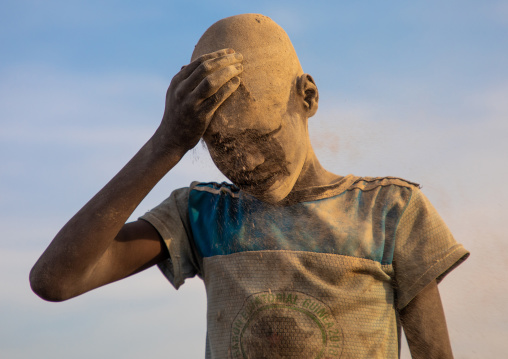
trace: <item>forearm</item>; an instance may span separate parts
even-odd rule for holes
[[[205,132],[216,110],[239,86],[242,56],[229,48],[202,56],[183,68],[173,79],[166,94],[166,106],[161,124],[154,135],[122,170],[63,227],[35,265],[30,274],[30,280],[33,290],[46,300],[64,300],[132,274],[162,259],[167,253],[161,244],[158,233],[146,222],[137,222],[124,226],[125,222],[142,200],[167,172],[175,166],[187,151],[196,145]]]
[[[124,224],[138,205],[163,176],[177,164],[184,152],[177,149],[161,149],[159,137],[153,136],[104,188],[97,193],[84,207],[79,210],[59,232],[34,266],[30,275],[30,282],[35,292],[46,299],[53,300],[62,300],[79,294],[97,285],[94,281],[100,281],[101,277],[90,279],[95,267],[106,254]]]
[[[449,337],[444,313],[436,281],[433,281],[418,294],[405,308],[400,311],[400,318],[410,350],[412,358],[419,359],[453,359],[452,351]]]

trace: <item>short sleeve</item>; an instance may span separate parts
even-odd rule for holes
[[[150,223],[158,231],[168,250],[170,258],[158,264],[159,268],[166,277],[177,290],[184,283],[185,279],[193,277],[199,272],[197,262],[190,242],[187,210],[188,206],[189,188],[183,188],[174,191],[168,198],[156,207],[139,218]]]
[[[419,189],[414,188],[407,205],[400,218],[395,234],[394,264],[398,309],[404,308],[423,288],[436,279],[438,283],[452,270],[469,256],[469,252],[460,244],[456,242],[446,225],[432,205]]]

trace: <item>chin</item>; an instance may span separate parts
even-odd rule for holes
[[[262,189],[258,187],[242,188],[242,190],[253,196],[259,200],[265,202],[272,204],[276,204],[286,198],[291,191],[292,187],[288,182],[283,180],[275,182],[271,187],[266,189]]]

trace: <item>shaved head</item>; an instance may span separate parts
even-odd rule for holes
[[[223,116],[222,125],[246,128],[251,124],[242,123],[235,108],[242,107],[241,103],[247,101],[265,113],[281,114],[287,110],[287,106],[290,101],[290,96],[298,77],[304,73],[292,44],[287,34],[281,27],[268,17],[257,14],[243,14],[222,19],[211,26],[202,36],[196,46],[192,55],[192,61],[202,55],[226,48],[230,48],[243,55],[243,71],[240,76],[241,82],[239,90],[235,92],[217,112],[219,115],[227,112],[227,116]],[[259,118],[260,124],[270,130],[281,124],[274,120],[271,124],[263,123],[263,118]],[[232,125],[231,120],[238,119]],[[276,116],[271,119],[280,118]]]
[[[231,48],[243,55],[244,72],[242,76],[246,78],[258,77],[268,76],[273,79],[285,79],[295,77],[303,73],[300,63],[289,37],[281,27],[268,17],[258,14],[243,14],[222,19],[211,26],[202,36],[196,46],[192,55],[192,60],[202,55],[225,48]],[[263,74],[256,74],[259,70]]]

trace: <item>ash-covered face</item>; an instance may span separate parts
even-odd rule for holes
[[[275,98],[267,98],[254,100],[249,94],[247,89],[241,86],[216,112],[204,137],[206,143],[213,161],[222,173],[241,189],[261,200],[272,203],[277,203],[286,197],[291,191],[300,174],[305,161],[309,142],[306,130],[306,122],[302,117],[290,112],[288,108],[288,101],[279,101]]]
[[[242,65],[244,70],[238,76],[242,83],[217,109],[203,137],[213,159],[219,170],[235,184],[245,191],[266,202],[277,203],[286,197],[293,189],[299,178],[308,178],[301,173],[311,149],[307,129],[307,119],[312,116],[317,108],[317,90],[310,77],[305,75],[289,38],[283,29],[270,19],[258,14],[243,14],[220,20],[209,28],[199,40],[193,52],[192,59],[225,48],[230,48],[243,55]],[[308,92],[312,87],[316,96],[309,100]],[[308,105],[308,100],[316,105]],[[298,186],[306,187],[299,182]]]

